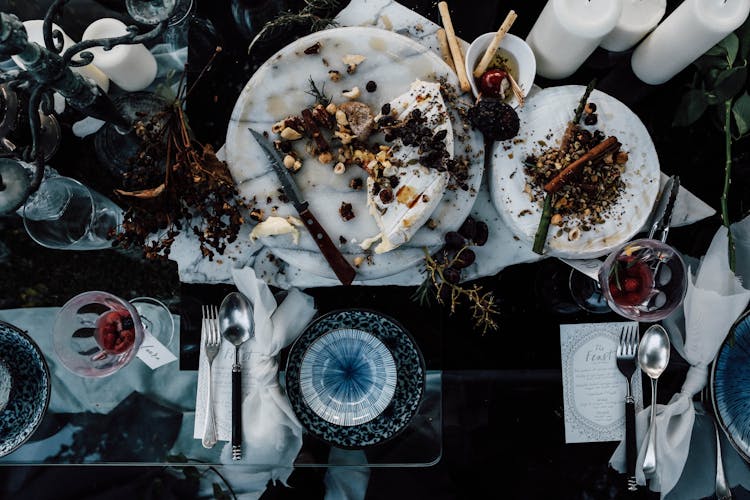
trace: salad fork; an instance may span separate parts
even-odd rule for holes
[[[628,490],[637,491],[637,485],[635,476],[636,450],[635,421],[635,400],[631,391],[631,380],[636,368],[636,356],[639,342],[637,325],[630,325],[622,328],[616,354],[617,367],[627,381],[627,388],[625,404],[626,426],[625,433],[626,457]]]
[[[203,439],[201,444],[206,448],[212,448],[215,444],[217,440],[217,435],[212,398],[211,381],[211,371],[212,363],[218,353],[220,348],[221,338],[218,325],[217,310],[217,306],[202,306],[203,317],[202,324],[204,348],[206,357],[208,361],[208,368],[206,382],[207,386],[206,415]]]

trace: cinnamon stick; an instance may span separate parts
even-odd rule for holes
[[[459,81],[461,90],[464,92],[470,91],[471,87],[466,70],[460,44],[455,34],[450,15],[447,3],[441,0],[438,4],[439,10],[448,41],[455,68]]]
[[[621,145],[615,136],[610,136],[598,144],[588,151],[578,159],[573,162],[563,169],[556,177],[551,180],[544,186],[544,190],[549,193],[553,193],[559,190],[569,177],[573,175],[585,165],[590,162],[596,161],[609,153],[613,153],[619,149]]]
[[[473,74],[475,78],[480,78],[487,69],[493,58],[498,47],[516,19],[517,15],[512,9],[507,15],[504,21],[491,41],[479,63],[474,70]]]
[[[322,134],[315,120],[311,109],[305,109],[301,112],[304,123],[305,129],[315,142],[317,147],[320,152],[325,152],[330,151],[330,146]]]

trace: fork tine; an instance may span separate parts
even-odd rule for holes
[[[216,306],[214,305],[211,312],[212,314],[211,320],[210,322],[213,335],[212,337],[214,345],[219,344],[220,338],[218,324],[218,311]]]
[[[621,330],[618,344],[617,349],[617,356],[621,356],[625,353],[626,329],[623,327]]]
[[[206,319],[207,312],[206,307],[207,306],[203,305],[201,307],[201,315],[202,313],[201,322],[201,332],[202,342],[205,342],[204,343],[208,341],[208,335]]]
[[[637,353],[639,341],[639,328],[637,324],[631,327],[631,338],[632,336],[631,345],[631,353],[634,357]]]

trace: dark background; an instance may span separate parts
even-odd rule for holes
[[[623,479],[606,466],[616,443],[565,445],[558,324],[620,320],[617,315],[593,315],[575,310],[565,292],[568,268],[552,259],[535,264],[517,265],[477,282],[500,297],[500,330],[483,336],[473,329],[470,317],[463,309],[451,317],[440,307],[422,308],[410,300],[413,288],[389,287],[310,289],[321,312],[344,307],[366,306],[398,318],[416,336],[430,367],[444,369],[444,455],[439,465],[426,469],[373,469],[367,498],[619,498],[626,495]],[[183,338],[187,347],[196,339],[195,317],[199,303],[218,303],[231,287],[179,284],[174,263],[144,261],[136,254],[111,251],[77,253],[42,249],[28,240],[17,217],[0,217],[0,308],[59,305],[79,292],[100,288],[128,298],[146,294],[165,301],[186,320]],[[695,72],[691,67],[663,86],[651,88],[637,81],[628,70],[628,54],[612,55],[598,50],[573,77],[556,83],[537,79],[539,85],[587,84],[594,75],[600,79],[599,87],[628,104],[646,125],[656,145],[663,172],[680,175],[683,185],[718,210],[723,178],[723,137],[705,117],[689,130],[670,126],[681,95]],[[240,90],[260,63],[295,36],[286,32],[247,56],[247,46],[254,27],[236,22],[233,14],[267,2],[200,0],[191,39],[189,72],[192,81],[218,42],[224,49],[189,100],[188,111],[196,137],[217,147],[223,145],[228,119]],[[90,498],[190,496],[187,490],[155,468],[0,468],[7,498]],[[543,7],[543,2],[452,1],[453,26],[465,41],[498,28],[510,7],[519,14],[511,32],[524,38]],[[68,132],[76,116],[63,116],[66,135],[62,149],[50,163],[58,170],[106,192],[107,184],[93,157],[91,139],[78,140]],[[60,23],[75,40],[92,20],[114,14],[127,21],[122,1],[73,0]],[[750,155],[746,141],[736,148],[730,211],[734,221],[746,214],[750,200]],[[671,230],[670,241],[686,255],[702,256],[720,222],[718,215],[688,227]],[[293,489],[270,488],[264,498],[323,498],[322,470],[297,470],[292,476]],[[660,388],[660,402],[665,402],[681,384],[687,365],[675,353]],[[0,0],[0,8],[24,19],[37,18],[47,1]],[[432,21],[439,21],[436,3],[425,1],[403,1]],[[156,495],[152,486],[157,479],[167,486]],[[182,361],[187,369],[192,364],[189,354]],[[669,1],[668,11],[679,2]]]

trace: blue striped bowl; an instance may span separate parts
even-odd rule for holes
[[[344,426],[360,425],[376,418],[390,403],[395,392],[397,380],[397,369],[392,354],[382,341],[366,331],[346,328],[330,331],[317,339],[309,346],[302,359],[299,377],[300,388],[303,399],[314,413],[329,423]]]
[[[750,310],[741,316],[734,325],[714,360],[711,376],[712,402],[717,419],[720,425],[737,451],[746,461],[750,462]]]

